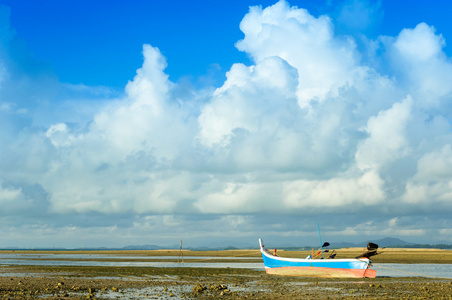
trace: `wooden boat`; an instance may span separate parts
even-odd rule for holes
[[[259,239],[260,247],[266,272],[268,274],[296,276],[309,277],[331,277],[354,278],[376,278],[376,271],[369,268],[371,264],[369,257],[376,254],[376,249],[378,245],[371,243],[368,244],[368,251],[358,258],[346,259],[323,258],[319,259],[313,258],[309,255],[306,259],[288,258],[280,257],[276,255],[276,251],[272,254],[264,247],[262,239]],[[369,244],[371,244],[373,248],[369,247]]]

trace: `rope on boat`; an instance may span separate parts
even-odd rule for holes
[[[374,263],[371,265],[377,266],[381,268],[383,268],[395,271],[409,274],[414,275],[426,277],[436,278],[443,279],[450,279],[450,278],[438,276],[422,274],[421,273],[417,273],[406,271],[401,270],[388,267],[385,267],[380,264],[376,264]]]

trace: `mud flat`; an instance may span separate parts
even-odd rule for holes
[[[120,267],[108,266],[104,267],[88,266],[44,266],[28,265],[0,266],[0,299],[396,299],[452,299],[452,279],[417,277],[386,277],[371,279],[339,279],[288,277],[266,275],[264,270],[228,268],[226,263],[224,268],[158,267]],[[405,263],[452,263],[451,251],[420,249],[406,250],[384,249],[385,253],[377,257],[385,260],[378,262]],[[234,250],[236,251],[207,252],[183,251],[186,256],[234,257],[238,258],[260,256],[258,251]],[[127,260],[129,256],[158,256],[156,251],[121,251],[119,252],[91,252],[97,254],[114,255],[116,260]],[[291,256],[302,257],[309,252],[277,251],[282,256]],[[362,249],[340,249],[345,258],[360,253]],[[163,250],[160,256],[177,256],[179,251]],[[61,252],[48,252],[47,254],[61,254]]]
[[[291,277],[266,275],[264,271],[245,269],[221,268],[160,268],[138,267],[55,267],[33,266],[0,267],[0,299],[219,299],[385,299],[451,299],[452,291],[452,279],[414,277],[363,279],[336,279]]]

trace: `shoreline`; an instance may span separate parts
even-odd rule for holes
[[[261,253],[258,249],[240,250],[199,251],[185,250],[177,250],[170,249],[166,250],[102,250],[96,251],[74,250],[55,251],[43,250],[1,250],[0,254],[23,254],[46,255],[50,254],[57,255],[95,255],[115,256],[115,258],[106,258],[105,261],[131,261],[128,257],[135,256],[141,257],[143,261],[171,261],[163,257],[178,257],[182,255],[192,257],[207,257],[230,258],[227,260],[221,260],[221,262],[242,262],[247,258],[252,259],[261,257]],[[371,257],[372,263],[392,263],[415,264],[425,263],[440,264],[452,264],[452,250],[432,249],[404,248],[384,248],[378,250],[381,254]],[[365,248],[343,248],[334,250],[337,252],[336,258],[353,258],[364,252]],[[277,249],[278,256],[292,258],[303,258],[311,254],[311,251],[287,251]],[[205,262],[219,262],[214,259],[210,259]],[[91,260],[88,256],[85,260]],[[152,260],[146,257],[153,257]],[[97,260],[93,256],[92,260]],[[67,261],[72,259],[63,259]],[[161,259],[154,258],[161,257]]]

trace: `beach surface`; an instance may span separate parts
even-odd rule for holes
[[[199,268],[185,267],[182,262],[179,267],[167,268],[163,267],[67,266],[6,265],[0,266],[0,299],[403,299],[451,299],[452,291],[452,279],[429,276],[386,277],[371,279],[354,279],[310,278],[267,275],[264,270],[232,268],[227,267],[227,262],[239,261],[244,262],[248,256],[254,263],[261,253],[255,250],[206,251],[184,251],[183,255],[193,261],[200,260],[204,262],[226,261],[222,258],[229,257],[224,268]],[[383,249],[384,253],[375,257],[372,262],[377,263],[452,263],[452,251],[428,249]],[[157,251],[95,251],[91,252],[71,251],[2,251],[8,254],[83,254],[94,260],[96,255],[111,256],[111,261],[125,261],[146,256],[164,261],[179,259],[180,250],[159,250]],[[359,254],[364,249],[337,249],[338,256],[351,257]],[[278,251],[279,255],[290,257],[305,257],[310,253],[305,251]]]

